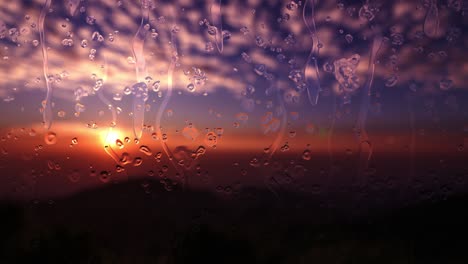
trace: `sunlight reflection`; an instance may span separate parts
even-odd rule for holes
[[[120,144],[116,142],[123,140],[124,136],[122,135],[124,134],[119,131],[115,130],[110,129],[112,130],[106,131],[102,131],[100,134],[101,144],[104,146],[117,146]]]

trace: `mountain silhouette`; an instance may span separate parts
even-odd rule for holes
[[[269,190],[247,188],[227,194],[215,194],[203,191],[174,189],[168,192],[159,181],[137,180],[128,182],[109,185],[55,200],[36,201],[25,203],[4,201],[0,207],[1,263],[248,263],[465,263],[468,257],[463,249],[466,241],[468,214],[465,209],[468,200],[468,196],[450,197],[444,200],[432,200],[404,208],[383,208],[360,215],[353,214],[348,208],[336,209],[324,208],[314,196],[283,193],[279,201]]]

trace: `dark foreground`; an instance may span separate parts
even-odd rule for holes
[[[468,209],[468,196],[433,197],[401,207],[386,207],[362,209],[357,206],[329,206],[313,195],[300,195],[283,192],[279,198],[268,191],[253,189],[214,194],[176,189],[169,192],[155,182],[148,182],[134,181],[88,191],[60,200],[42,200],[23,203],[3,202],[0,208],[0,263],[426,263],[468,263]]]

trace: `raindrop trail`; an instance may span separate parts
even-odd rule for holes
[[[287,121],[287,117],[286,110],[282,96],[281,91],[278,86],[276,81],[273,78],[270,83],[268,90],[271,90],[276,83],[276,94],[278,103],[280,107],[279,111],[282,116],[280,123],[280,130],[273,142],[269,147],[269,151],[266,156],[266,160],[270,161],[272,157],[275,153],[279,147],[284,136],[286,129]],[[276,191],[270,186],[269,177],[264,177],[264,183],[266,187],[270,190],[279,201],[281,201],[280,197]],[[273,177],[272,179],[276,184],[277,182]]]
[[[67,3],[68,6],[67,7],[68,13],[69,11],[70,16],[74,16],[75,13],[79,5],[80,1],[81,0],[68,0]]]
[[[318,101],[321,90],[319,70],[317,61],[318,59],[320,47],[319,48],[320,42],[317,33],[315,19],[314,20],[315,12],[315,0],[306,0],[304,4],[302,16],[305,24],[309,32],[312,42],[311,49],[304,68],[304,74],[307,85],[307,93],[309,101],[312,105],[316,105]],[[310,8],[311,12],[310,16],[306,19],[306,10],[308,2],[310,2]]]
[[[266,156],[266,160],[270,161],[272,157],[277,150],[284,136],[286,128],[287,120],[286,110],[282,96],[281,91],[277,85],[276,90],[276,94],[278,103],[280,106],[280,111],[282,115],[282,119],[280,123],[280,130],[272,144],[269,146],[269,151]],[[273,189],[269,181],[269,177],[264,177],[264,184],[273,194],[280,202],[281,200],[279,194]],[[275,81],[270,81],[270,85],[268,89],[270,91],[273,86]],[[245,36],[255,43],[255,39],[250,35]],[[273,178],[271,178],[278,186],[280,184]],[[251,64],[254,62],[246,62]]]
[[[436,38],[438,34],[439,26],[440,23],[437,5],[437,0],[431,0],[429,8],[426,14],[426,16],[424,21],[423,30],[426,35],[431,38]]]
[[[167,92],[160,106],[156,115],[156,130],[159,137],[160,137],[161,145],[165,153],[176,170],[184,180],[184,188],[187,187],[188,180],[186,176],[182,170],[178,167],[172,153],[168,147],[166,143],[162,138],[161,121],[163,114],[172,96],[173,84],[173,74],[175,66],[178,61],[177,47],[175,41],[174,34],[175,33],[171,32],[171,45],[172,49],[171,54],[171,62],[168,69],[167,79],[167,83],[168,87]]]
[[[148,22],[149,18],[149,8],[142,0],[141,7],[141,14],[142,16],[140,25],[132,41],[132,51],[135,61],[135,67],[137,83],[143,82],[145,77],[147,76],[147,72],[145,60],[144,55],[144,43],[146,36],[147,32],[144,28],[144,24]],[[142,106],[141,102],[143,97],[137,98],[135,95],[133,102],[133,129],[135,138],[141,138],[142,134],[143,127],[144,121],[144,101]]]
[[[330,168],[330,176],[333,176],[333,162],[334,160],[332,148],[333,142],[333,136],[336,120],[336,97],[333,93],[333,103],[332,118],[329,131],[328,130],[327,143],[327,150],[329,158]]]
[[[276,90],[277,99],[280,105],[280,110],[282,117],[280,125],[280,130],[275,139],[271,145],[270,150],[270,152],[268,156],[268,160],[270,160],[273,155],[277,150],[281,142],[281,141],[284,137],[287,121],[286,109],[284,105],[284,101],[282,99],[281,92],[277,85]],[[274,84],[272,83],[270,87]]]
[[[43,102],[43,119],[44,125],[46,129],[50,129],[52,122],[52,111],[51,100],[53,89],[52,85],[49,80],[48,75],[48,55],[45,40],[44,23],[46,15],[49,10],[51,4],[51,0],[46,0],[40,14],[38,23],[39,31],[39,35],[42,49],[43,63],[43,72],[46,84],[47,89],[46,93],[46,97]]]
[[[286,111],[283,100],[282,99],[280,89],[276,86],[276,91],[277,99],[280,105],[280,110],[282,115],[282,119],[280,125],[280,130],[278,134],[273,142],[270,146],[269,148],[270,150],[267,156],[266,160],[270,161],[272,157],[277,150],[285,134],[287,118]],[[273,194],[280,202],[282,200],[281,199],[278,193],[274,189],[271,185],[271,181],[275,183],[276,185],[280,185],[279,184],[273,176],[269,177],[267,173],[267,176],[264,176],[264,183],[265,185]],[[273,85],[274,81],[271,81],[269,89],[271,89]]]
[[[267,156],[267,159],[270,160],[271,158],[277,150],[285,133],[287,121],[286,108],[281,94],[281,90],[280,90],[277,85],[276,89],[276,92],[277,100],[280,106],[280,111],[282,115],[282,119],[280,125],[280,131],[273,142],[270,146],[270,150]],[[266,90],[271,90],[275,82],[276,81],[270,80],[270,84],[268,89]],[[252,41],[255,41],[254,38],[249,35],[246,36]],[[252,64],[254,65],[256,64],[252,62],[248,64]]]
[[[221,0],[214,0],[210,8],[210,12],[212,20],[213,23],[216,28],[215,41],[218,52],[221,53],[223,52],[224,45],[222,29],[222,4]]]
[[[265,186],[270,190],[277,199],[278,201],[282,202],[282,200],[279,195],[277,191],[271,186],[270,182],[274,183],[275,185],[279,186],[279,184],[277,180],[272,176],[270,177],[265,177],[264,182]]]
[[[371,48],[367,74],[368,78],[362,91],[362,100],[360,109],[356,125],[356,130],[357,136],[359,143],[359,148],[360,154],[358,168],[358,176],[361,181],[364,170],[368,167],[368,163],[371,158],[373,150],[372,145],[369,138],[365,127],[367,118],[370,101],[371,85],[372,87],[375,70],[375,58],[380,49],[382,45],[383,38],[380,35],[375,37],[374,37]]]
[[[410,94],[408,100],[408,104],[409,120],[411,133],[409,149],[409,156],[410,154],[409,160],[409,164],[410,170],[409,174],[410,178],[408,182],[409,182],[414,178],[415,163],[414,160],[415,155],[416,137],[415,124],[415,120],[413,108],[413,99],[411,95]],[[410,183],[408,183],[408,188],[409,186]]]
[[[99,89],[97,93],[99,98],[108,108],[112,115],[112,122],[110,127],[109,128],[106,136],[104,149],[107,154],[118,164],[120,164],[120,159],[116,152],[114,150],[111,145],[114,142],[110,142],[109,138],[112,133],[113,128],[117,123],[116,124],[117,118],[117,116],[115,108],[110,102],[104,95],[103,93],[104,83],[106,82],[108,74],[108,66],[107,59],[108,58],[104,57],[104,75],[102,79],[103,80],[103,84],[101,88]]]

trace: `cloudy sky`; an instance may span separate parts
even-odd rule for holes
[[[411,159],[421,153],[458,153],[468,145],[467,95],[468,61],[466,29],[468,7],[461,1],[312,1],[251,0],[247,1],[159,1],[101,0],[97,1],[13,0],[0,5],[0,98],[1,166],[12,175],[7,192],[17,187],[32,188],[39,175],[64,174],[64,182],[100,182],[91,177],[106,172],[114,178],[153,174],[163,170],[170,177],[207,172],[221,163],[242,175],[244,168],[266,167],[275,160],[284,162],[295,159],[311,171],[321,165],[309,163],[317,157],[325,155],[328,164],[333,157],[348,153],[356,160],[356,171],[364,171],[379,153],[403,153],[407,171],[414,170]],[[121,162],[125,154],[132,158],[129,163]],[[197,169],[198,162],[206,166]],[[200,147],[206,149],[197,154]]]

